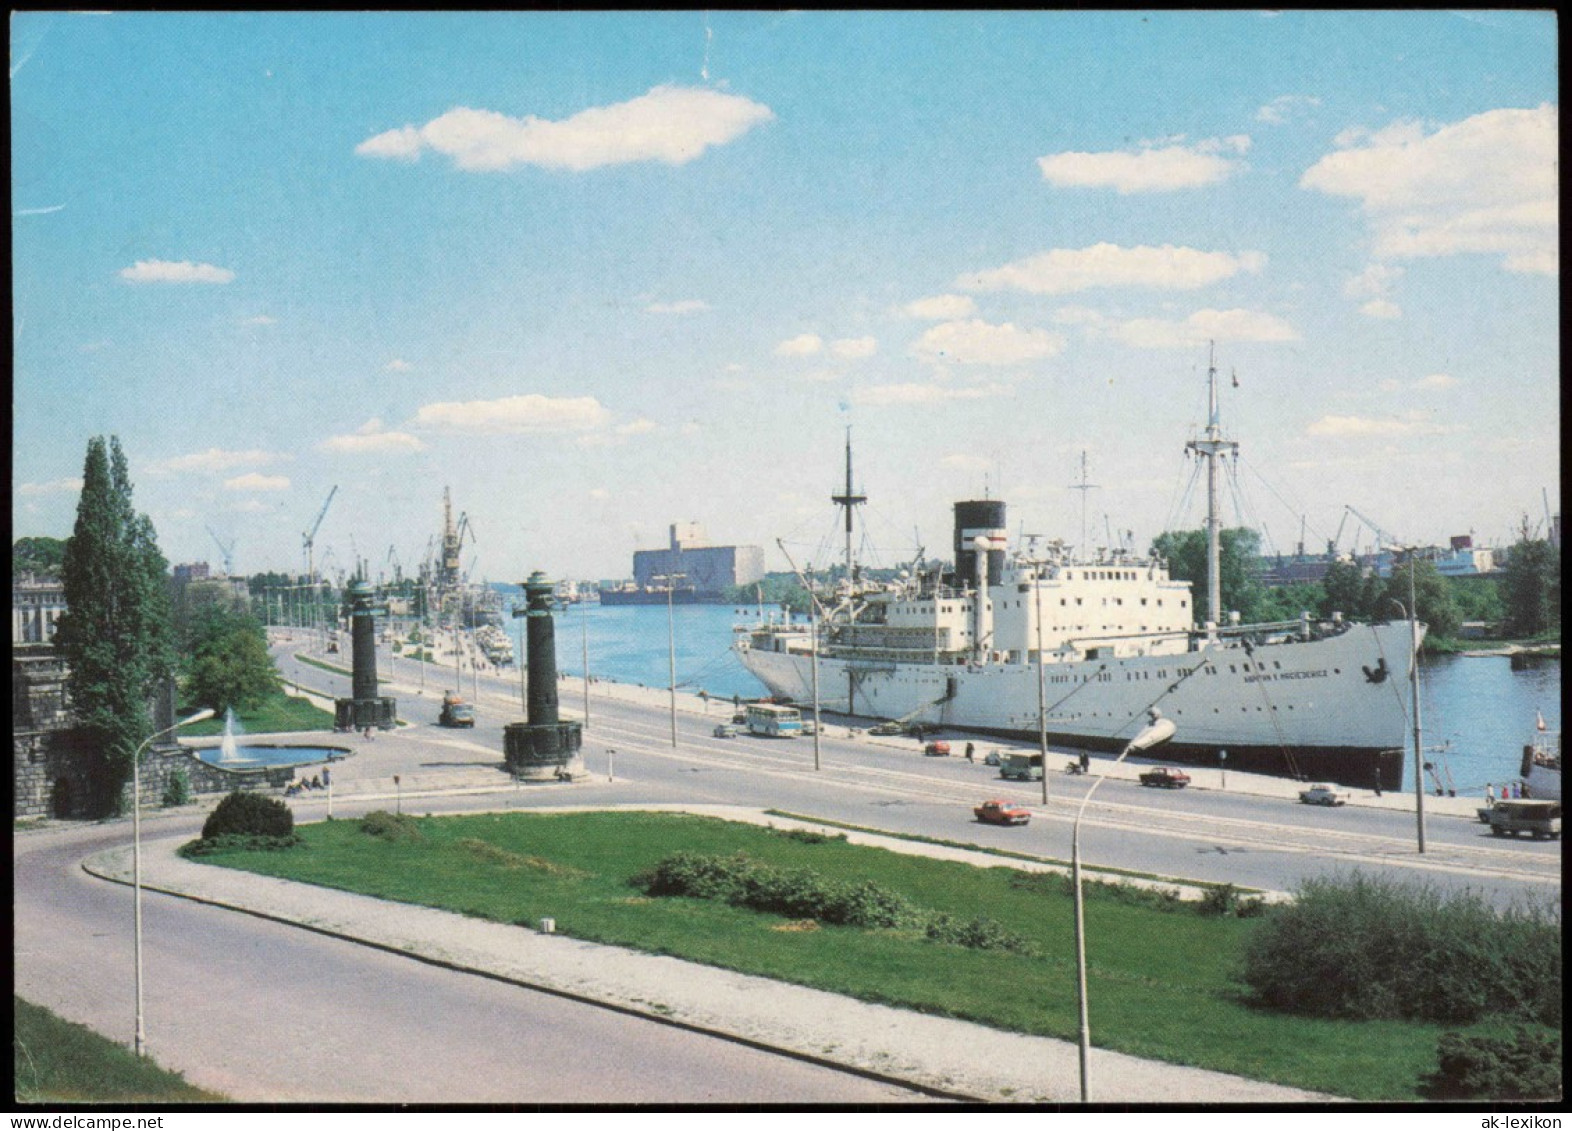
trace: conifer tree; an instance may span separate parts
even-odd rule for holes
[[[164,561],[150,519],[134,512],[128,466],[117,437],[89,440],[75,527],[66,547],[60,574],[67,608],[60,619],[56,642],[70,668],[70,692],[79,735],[89,760],[90,810],[100,816],[119,812],[124,783],[130,778],[134,752],[152,730],[149,708],[153,694],[170,673],[173,659]]]

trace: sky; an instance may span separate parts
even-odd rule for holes
[[[627,577],[634,549],[665,546],[670,523],[700,522],[714,544],[762,545],[772,570],[833,557],[849,429],[866,557],[878,564],[949,553],[955,500],[1004,499],[1011,530],[1093,547],[1201,525],[1205,495],[1183,446],[1207,425],[1207,365],[1215,349],[1223,427],[1242,452],[1225,480],[1223,521],[1254,526],[1272,551],[1392,542],[1439,543],[1462,532],[1496,545],[1560,508],[1557,24],[1548,12],[928,12],[924,13],[12,13],[13,536],[71,534],[88,440],[117,435],[166,558],[247,572],[303,570],[309,529],[319,569],[413,572],[440,534],[444,488],[470,524],[463,564],[479,579]]]

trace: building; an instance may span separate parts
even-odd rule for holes
[[[713,546],[708,544],[702,525],[690,522],[671,524],[669,546],[665,549],[635,551],[633,562],[635,585],[642,590],[665,589],[668,578],[682,574],[676,583],[678,588],[692,588],[697,598],[722,598],[731,587],[751,584],[764,578],[763,550],[756,546]]]
[[[62,583],[55,579],[27,575],[13,580],[13,645],[49,643],[53,638],[59,616],[66,608]]]

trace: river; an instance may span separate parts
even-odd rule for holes
[[[1486,784],[1515,779],[1523,745],[1531,741],[1538,714],[1552,733],[1561,728],[1561,662],[1541,661],[1538,666],[1514,671],[1507,657],[1434,656],[1421,659],[1421,738],[1440,776],[1461,796],[1482,796]],[[556,620],[559,669],[572,676],[583,673],[586,643],[591,676],[657,688],[667,688],[673,650],[678,689],[725,697],[756,697],[765,691],[730,652],[733,625],[757,620],[757,610],[724,605],[678,605],[671,610],[671,633],[665,606],[603,606],[579,603],[559,612]],[[518,590],[498,585],[505,593],[504,608],[512,607]],[[516,644],[523,619],[508,623]]]

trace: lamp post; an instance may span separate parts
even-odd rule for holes
[[[819,771],[821,767],[820,733],[821,729],[820,709],[817,600],[810,591],[811,644],[812,650],[811,665],[814,727],[813,740],[815,771]]]
[[[1148,725],[1140,731],[1088,789],[1079,808],[1073,825],[1072,840],[1072,871],[1074,895],[1074,917],[1078,989],[1080,1094],[1082,1103],[1090,1103],[1088,1066],[1090,1049],[1084,914],[1079,834],[1082,816],[1092,795],[1111,769],[1133,751],[1147,749],[1168,740],[1175,731],[1175,724],[1153,707]]]
[[[216,712],[211,708],[206,708],[169,727],[152,734],[139,745],[133,757],[133,877],[134,901],[135,1021],[134,1050],[138,1057],[145,1056],[145,1035],[143,1001],[142,924],[140,828],[140,760],[143,752],[153,740],[180,728],[213,717]]]
[[[1049,800],[1049,784],[1046,730],[1045,685],[1044,663],[1042,641],[1041,584],[1042,559],[1035,563],[1033,579],[1035,614],[1037,685],[1039,734],[1039,750],[1042,761],[1042,802],[1046,805]]]
[[[674,590],[676,581],[687,578],[685,573],[676,573],[664,575],[657,575],[653,580],[664,581],[666,585],[668,612],[668,635],[670,722],[671,745],[674,749],[678,746],[677,736],[675,658],[674,633]]]
[[[1418,681],[1418,650],[1417,611],[1415,597],[1415,559],[1413,551],[1408,549],[1410,601],[1405,611],[1401,602],[1391,598],[1392,604],[1405,613],[1410,625],[1410,675],[1414,749],[1417,838],[1417,850],[1419,854],[1425,854],[1424,796],[1425,792],[1424,773],[1425,766],[1422,747],[1421,711]]]

